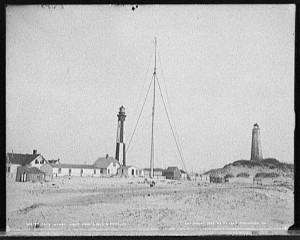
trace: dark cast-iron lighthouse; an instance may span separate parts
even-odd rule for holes
[[[252,133],[252,138],[251,155],[251,159],[249,160],[256,161],[261,160],[263,159],[262,154],[261,142],[260,137],[260,129],[258,124],[256,123],[253,128]]]
[[[116,158],[119,162],[120,160],[120,148],[123,149],[123,166],[126,166],[126,153],[125,149],[124,132],[124,122],[126,117],[125,113],[125,109],[122,105],[119,110],[118,119],[117,135],[116,144],[116,153],[115,160]],[[123,145],[122,147],[120,146]]]

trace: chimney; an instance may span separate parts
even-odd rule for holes
[[[106,154],[106,158],[110,157],[109,156],[109,154]]]
[[[37,154],[37,150],[33,150],[33,155],[36,155]]]

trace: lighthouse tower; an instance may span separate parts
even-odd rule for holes
[[[263,159],[262,154],[261,142],[260,137],[260,129],[258,124],[256,123],[253,128],[252,133],[252,138],[251,155],[251,161],[256,161],[261,160]]]
[[[124,133],[124,122],[126,117],[125,113],[125,109],[122,105],[119,110],[118,119],[117,135],[116,144],[116,153],[115,160],[116,158],[119,162],[120,160],[120,149],[121,145],[123,145],[121,149],[123,149],[123,166],[126,166],[126,154],[125,150]]]

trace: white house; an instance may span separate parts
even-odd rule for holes
[[[119,161],[114,158],[110,157],[109,158],[108,155],[106,157],[98,158],[93,165],[94,166],[98,169],[99,169],[101,175],[109,175],[107,176],[116,175],[118,172],[118,168],[121,167]]]
[[[122,167],[118,168],[118,176],[123,177],[137,177],[139,176],[139,172],[137,168],[133,166],[120,166]]]
[[[47,162],[42,155],[37,153],[37,150],[33,150],[33,153],[31,154],[25,154],[11,153],[7,153],[6,156],[6,173],[11,176],[13,177],[16,176],[18,166],[27,166],[36,167],[40,169],[44,164],[47,164]]]

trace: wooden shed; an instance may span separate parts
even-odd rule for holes
[[[45,172],[42,171],[36,167],[25,166],[21,166],[17,168],[16,181],[18,182],[35,181],[44,181],[45,179]]]
[[[181,176],[181,173],[179,169],[177,168],[179,167],[169,167],[163,172],[163,176],[167,177],[166,178],[166,179],[179,180],[180,180]]]

